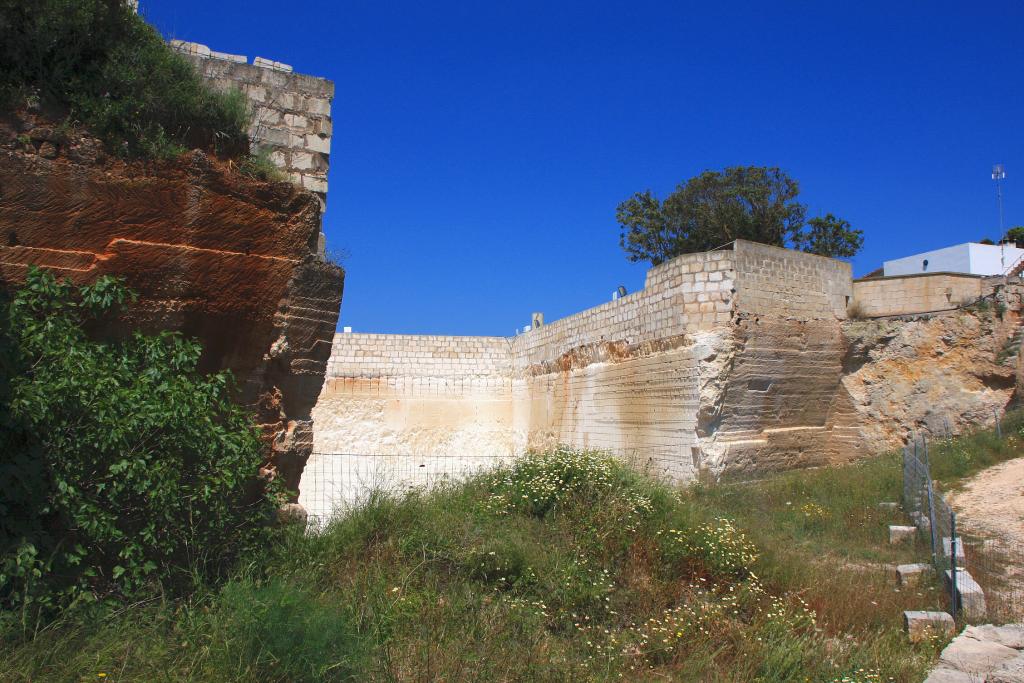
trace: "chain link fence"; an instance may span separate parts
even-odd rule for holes
[[[1019,542],[971,525],[971,520],[959,518],[931,475],[929,444],[925,438],[915,439],[903,449],[903,504],[906,512],[931,550],[932,564],[949,593],[950,610],[954,617],[962,616],[966,621],[1002,624],[1024,621],[1024,546]]]

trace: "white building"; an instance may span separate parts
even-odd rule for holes
[[[999,245],[989,245],[978,243],[961,244],[888,261],[883,263],[885,276],[897,276],[936,272],[947,272],[980,275],[1003,275],[1020,262],[1024,255],[1024,250],[1011,244]]]

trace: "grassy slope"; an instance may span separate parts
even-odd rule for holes
[[[107,680],[382,681],[618,680],[787,681],[877,680],[920,681],[939,644],[909,645],[899,630],[901,609],[937,607],[938,597],[930,588],[898,592],[889,573],[874,563],[920,560],[921,548],[890,549],[885,543],[889,513],[879,513],[877,502],[897,499],[900,473],[894,459],[884,458],[847,468],[785,474],[755,485],[691,489],[681,494],[591,454],[564,454],[447,490],[400,499],[378,498],[315,538],[286,533],[268,557],[258,558],[220,591],[196,597],[188,604],[154,601],[84,625],[67,619],[28,643],[0,649],[0,680],[95,680],[101,671]],[[748,536],[715,519],[730,516]],[[759,546],[759,558],[751,559],[750,540]]]

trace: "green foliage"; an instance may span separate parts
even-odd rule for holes
[[[1003,437],[999,438],[993,426],[951,439],[933,440],[929,445],[929,459],[932,476],[941,483],[952,486],[956,486],[970,476],[984,469],[1020,456],[1024,448],[1024,409],[1010,410],[1000,418]]]
[[[205,86],[189,62],[168,47],[156,30],[135,15],[123,0],[39,0],[29,3],[18,0],[0,0],[0,96],[0,106],[14,107],[37,95],[44,109],[65,114],[85,124],[117,154],[170,157],[187,148],[212,149],[221,154],[234,155],[248,150],[246,130],[250,113],[244,96],[239,91],[219,95]]]
[[[214,595],[174,605],[145,605],[97,625],[60,624],[27,643],[0,648],[0,680],[93,680],[98,672],[119,672],[122,680],[313,681],[341,680],[550,681],[660,680],[761,682],[852,681],[920,682],[943,643],[910,644],[901,630],[902,610],[938,607],[938,594],[929,587],[899,591],[892,585],[890,563],[923,560],[915,548],[889,546],[884,533],[894,514],[876,505],[898,493],[900,467],[889,457],[852,467],[789,473],[760,482],[680,490],[643,477],[622,463],[598,453],[556,449],[456,485],[398,496],[373,493],[364,505],[336,519],[316,536],[288,528],[247,570]],[[555,481],[565,483],[561,494],[551,490]],[[877,566],[863,560],[879,554]]]
[[[806,228],[802,229],[793,236],[794,247],[806,252],[828,257],[851,258],[862,248],[864,240],[862,230],[853,229],[848,221],[837,218],[830,212],[823,217],[816,217],[809,220]]]
[[[239,551],[256,543],[272,509],[269,498],[259,494],[254,478],[262,456],[258,433],[250,418],[230,401],[232,386],[230,374],[199,375],[196,370],[201,351],[199,344],[172,333],[149,336],[137,332],[122,341],[96,341],[86,330],[103,328],[134,295],[116,280],[106,277],[79,289],[31,268],[24,286],[0,307],[0,359],[3,371],[0,400],[0,606],[21,610],[23,620],[52,608],[105,597],[136,594],[157,582],[170,591],[223,571]]]
[[[265,149],[258,149],[255,153],[249,154],[241,158],[238,163],[238,170],[244,175],[260,180],[271,182],[279,182],[288,179],[283,171],[274,164],[270,157],[270,152]]]
[[[1007,230],[1006,235],[1007,239],[1015,243],[1018,248],[1024,246],[1024,226],[1014,226]]]
[[[679,186],[661,202],[649,191],[638,193],[618,206],[616,215],[621,228],[620,243],[632,261],[649,260],[656,265],[680,254],[713,249],[739,238],[780,246],[803,225],[806,207],[795,200],[799,191],[798,183],[778,168],[748,167],[735,166],[720,171],[706,171]]]
[[[680,185],[662,201],[648,191],[637,193],[617,207],[616,215],[620,228],[620,243],[631,261],[649,260],[654,266],[681,254],[711,250],[740,238],[782,247],[791,242],[798,249],[825,256],[848,257],[858,252],[863,243],[862,231],[851,229],[850,224],[829,214],[824,217],[811,219],[805,231],[806,206],[798,201],[799,184],[778,168],[735,166],[720,171],[706,171]]]

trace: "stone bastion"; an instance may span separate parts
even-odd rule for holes
[[[314,454],[301,482],[300,500],[314,511],[378,462],[410,474],[478,466],[557,444],[610,451],[674,480],[839,463],[899,444],[910,432],[933,424],[955,429],[1004,408],[1015,396],[1017,363],[997,367],[998,348],[1013,341],[1019,317],[1019,286],[1002,284],[1011,305],[987,322],[958,308],[945,279],[936,296],[917,296],[924,283],[899,280],[852,282],[850,265],[839,260],[738,240],[727,249],[683,255],[649,270],[643,290],[510,338],[336,333],[324,386],[314,412]],[[864,321],[847,320],[860,307],[898,317]],[[981,283],[973,280],[953,293],[973,300],[985,294]],[[915,308],[949,311],[940,319]],[[950,338],[958,353],[941,347]]]

